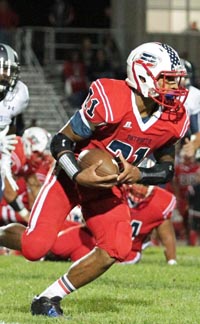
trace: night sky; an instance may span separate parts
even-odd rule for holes
[[[106,27],[107,22],[104,13],[104,8],[110,4],[110,0],[71,0],[70,2],[74,8],[76,14],[73,23],[68,27]],[[10,3],[15,12],[19,15],[20,19],[20,26],[49,26],[48,16],[50,7],[53,3],[53,0],[20,0],[18,1],[14,0],[10,0]]]

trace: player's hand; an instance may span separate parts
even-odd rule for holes
[[[182,148],[181,153],[184,157],[189,158],[191,158],[195,156],[195,153],[196,149],[194,141],[190,141],[187,137],[185,140],[185,143]]]
[[[4,180],[6,177],[11,186],[14,191],[17,191],[19,189],[17,184],[13,177],[11,170],[11,159],[10,155],[3,153],[1,157],[1,167],[0,165],[1,170],[0,171],[3,183],[4,183]]]
[[[16,145],[18,141],[17,142],[16,136],[15,134],[7,135],[6,135],[9,129],[9,126],[6,126],[4,130],[0,132],[0,151],[1,153],[10,154],[13,149],[14,151]]]
[[[136,167],[135,167],[129,163],[125,160],[122,154],[121,154],[117,157],[120,159],[121,163],[123,166],[123,170],[118,176],[117,180],[119,184],[124,184],[122,183],[128,184],[132,184],[136,183],[141,179],[141,175],[140,170]]]
[[[104,176],[98,176],[96,172],[96,170],[103,162],[101,159],[100,161],[83,170],[79,173],[78,174],[75,179],[78,184],[82,186],[88,187],[101,188],[111,188],[115,185],[117,184],[117,179],[118,175],[117,174]]]

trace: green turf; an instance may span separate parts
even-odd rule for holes
[[[199,306],[200,302],[200,256],[198,247],[178,247],[178,266],[166,266],[161,248],[150,248],[145,251],[143,259],[139,265],[115,265],[99,279],[67,297],[62,302],[62,307],[67,318],[59,319],[52,319],[39,316],[32,316],[29,311],[31,301],[34,295],[39,293],[67,270],[70,264],[62,262],[37,262],[33,263],[26,261],[23,257],[7,256],[1,256],[0,278],[0,324],[64,323],[75,324],[159,324],[200,324],[200,318]]]

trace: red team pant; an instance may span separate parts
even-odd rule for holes
[[[71,209],[78,204],[81,204],[83,213],[87,226],[92,233],[96,241],[98,247],[107,251],[110,256],[114,257],[120,261],[124,260],[130,252],[132,244],[131,236],[132,232],[130,224],[130,214],[129,209],[126,203],[122,198],[122,194],[119,188],[113,186],[112,190],[96,190],[83,187],[78,187],[77,184],[70,180],[68,176],[61,170],[58,176],[52,176],[47,178],[33,206],[28,227],[22,237],[22,253],[28,259],[33,261],[39,259],[47,254],[53,247],[56,242],[58,233],[62,228],[64,222]]]
[[[170,218],[176,202],[175,196],[169,192],[158,187],[154,187],[152,194],[141,203],[135,207],[130,209],[131,213],[131,221],[133,238],[132,243],[132,250],[126,258],[125,261],[131,263],[136,263],[140,258],[143,243],[153,229],[162,224],[165,220]],[[92,235],[84,225],[76,225],[78,223],[66,221],[51,252],[63,259],[70,259],[75,261],[82,257],[92,249],[95,245],[95,241]]]

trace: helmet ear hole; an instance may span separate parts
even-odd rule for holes
[[[140,79],[142,83],[145,83],[146,81],[144,77],[140,76],[139,75],[139,79]]]

